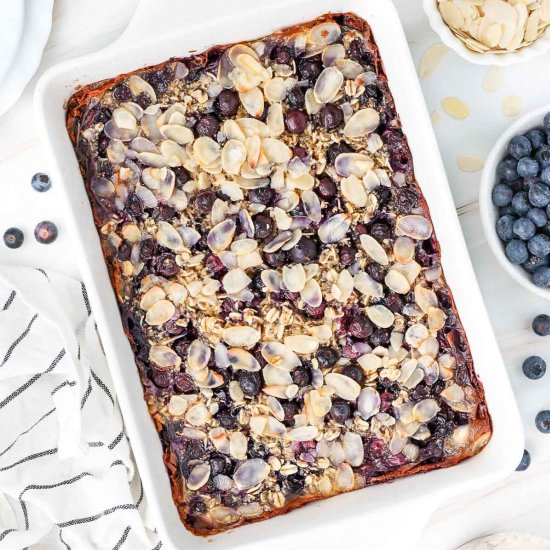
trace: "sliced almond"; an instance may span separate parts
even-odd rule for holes
[[[284,339],[284,345],[288,347],[292,351],[298,354],[307,355],[315,353],[319,347],[319,341],[315,338],[311,336],[305,335],[294,335],[290,336],[286,336]]]
[[[444,45],[440,43],[436,43],[429,47],[421,58],[419,70],[421,78],[426,79],[431,77],[444,60],[448,52],[448,48]]]

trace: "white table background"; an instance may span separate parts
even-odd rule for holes
[[[439,104],[445,96],[456,96],[466,101],[472,110],[466,121],[456,121],[443,114],[436,131],[457,208],[475,269],[523,416],[527,446],[534,461],[527,472],[513,474],[509,479],[487,490],[450,503],[433,516],[419,546],[425,550],[450,550],[477,536],[505,530],[520,530],[550,537],[550,435],[541,435],[534,426],[534,417],[539,410],[550,408],[550,373],[538,382],[527,380],[521,372],[521,363],[526,356],[536,354],[550,362],[550,338],[542,339],[530,331],[531,320],[537,314],[550,311],[550,306],[519,287],[499,268],[483,236],[477,204],[479,173],[464,173],[457,166],[459,153],[485,157],[495,140],[511,121],[502,114],[501,101],[504,96],[514,93],[522,98],[522,112],[550,102],[550,55],[523,65],[505,68],[504,86],[497,92],[490,95],[482,90],[481,82],[486,69],[466,62],[450,51],[443,64],[429,80],[423,80],[422,84],[429,109],[442,111]],[[35,129],[32,100],[35,77],[15,106],[0,119],[0,233],[10,226],[20,227],[25,233],[25,243],[19,250],[9,250],[0,244],[0,263],[40,265],[79,277],[72,250],[71,235],[65,231],[64,212],[60,209],[55,181],[50,192],[38,194],[30,186],[31,176],[37,172],[48,172],[48,165]],[[118,37],[132,16],[138,0],[55,0],[53,27],[37,76],[57,62],[98,49],[108,44]],[[439,40],[429,27],[419,0],[396,0],[416,63],[427,48]],[[55,243],[45,246],[35,242],[32,233],[36,223],[43,220],[55,221],[61,234]]]

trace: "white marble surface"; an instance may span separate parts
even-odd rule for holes
[[[473,262],[522,412],[526,433],[526,445],[533,457],[533,464],[527,472],[517,473],[495,487],[449,504],[433,515],[419,547],[425,550],[450,550],[475,537],[504,530],[520,530],[550,537],[550,491],[550,437],[538,433],[534,426],[534,417],[539,410],[550,407],[550,375],[538,382],[528,381],[521,372],[521,362],[528,355],[539,354],[550,361],[550,340],[537,337],[530,330],[531,319],[536,315],[550,310],[550,306],[520,288],[500,270],[484,239],[477,209],[478,173],[464,173],[459,170],[456,160],[461,153],[485,156],[498,135],[512,121],[501,114],[501,99],[508,94],[518,94],[522,99],[522,112],[548,102],[547,91],[550,87],[550,56],[526,64],[505,69],[504,87],[491,95],[482,90],[481,81],[486,69],[468,64],[451,52],[433,77],[422,82],[429,110],[440,109],[440,100],[446,96],[457,96],[468,102],[472,112],[468,120],[459,122],[443,116],[436,132]],[[26,242],[20,250],[10,250],[0,245],[0,262],[44,266],[78,276],[71,249],[71,237],[64,229],[64,212],[58,207],[56,184],[48,193],[38,194],[30,187],[30,177],[37,171],[47,172],[47,161],[42,151],[33,121],[32,96],[35,77],[17,104],[0,119],[0,233],[14,224],[25,232]],[[133,13],[137,0],[94,0],[56,0],[52,33],[38,73],[64,59],[92,51],[108,44],[121,33]],[[429,45],[437,41],[437,36],[429,29],[419,0],[396,0],[416,63]],[[46,218],[58,224],[61,236],[50,246],[38,245],[32,237],[34,225]]]

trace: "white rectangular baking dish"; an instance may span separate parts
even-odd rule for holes
[[[400,539],[411,549],[429,516],[445,499],[499,480],[511,472],[519,462],[523,447],[523,434],[515,402],[470,262],[437,146],[403,30],[393,4],[388,0],[282,0],[270,4],[251,0],[213,0],[193,3],[170,0],[142,0],[135,17],[126,33],[113,45],[102,51],[58,65],[47,72],[38,83],[35,99],[37,118],[51,162],[51,174],[55,182],[64,189],[67,202],[67,224],[75,240],[75,251],[88,290],[111,369],[123,415],[155,523],[167,548],[191,550],[205,548],[213,550],[256,547],[260,544],[265,548],[331,548],[341,544],[364,544],[366,536],[373,547],[401,548]],[[168,478],[161,457],[161,445],[145,404],[132,352],[125,336],[76,158],[65,128],[64,103],[79,86],[192,52],[199,52],[210,46],[260,37],[280,28],[304,22],[330,11],[352,11],[371,24],[413,155],[416,175],[430,207],[435,229],[442,248],[443,265],[470,343],[476,369],[484,385],[494,427],[494,436],[481,454],[454,467],[350,493],[303,507],[288,514],[206,539],[193,536],[182,525],[172,500]]]

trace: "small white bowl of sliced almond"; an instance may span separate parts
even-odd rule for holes
[[[526,61],[550,51],[550,0],[423,0],[424,10],[434,31],[438,34],[444,44],[458,53],[461,57],[476,64],[505,66]]]

